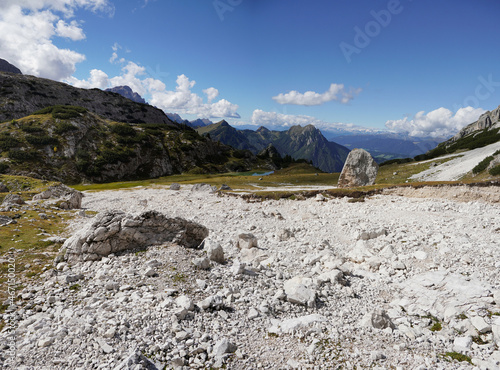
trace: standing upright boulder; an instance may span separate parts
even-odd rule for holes
[[[349,187],[365,186],[374,184],[378,171],[378,165],[369,153],[362,149],[353,149],[349,154],[346,160],[338,182],[338,187],[342,188]]]

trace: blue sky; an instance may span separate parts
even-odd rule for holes
[[[0,57],[8,60],[26,73],[68,82],[76,86],[104,88],[126,83],[152,104],[189,119],[200,117],[217,121],[224,118],[234,125],[244,127],[266,126],[281,129],[297,124],[312,123],[324,130],[347,129],[388,129],[416,136],[449,136],[487,110],[493,109],[500,104],[500,21],[500,2],[489,0],[392,0],[388,1],[318,0],[313,2],[290,0],[4,0],[0,6]]]

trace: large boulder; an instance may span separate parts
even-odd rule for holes
[[[349,153],[341,173],[338,183],[338,187],[344,188],[347,187],[354,187],[372,185],[374,184],[378,171],[378,165],[368,152],[362,149],[354,149]]]
[[[110,254],[136,249],[144,248],[151,245],[158,245],[168,242],[178,243],[186,247],[195,248],[208,236],[209,232],[207,228],[197,223],[180,218],[169,218],[157,211],[149,211],[136,215],[127,214],[121,211],[107,211],[96,216],[96,219],[67,240],[62,246],[63,258],[71,263],[92,260],[98,260]]]
[[[54,203],[54,205],[61,209],[77,209],[81,208],[81,202],[84,194],[63,184],[59,184],[57,185],[51,186],[46,190],[34,196],[32,200],[43,200],[52,199],[51,203]]]
[[[2,203],[1,206],[17,206],[26,204],[20,195],[12,193],[8,193],[10,194],[7,194]]]

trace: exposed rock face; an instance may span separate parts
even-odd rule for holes
[[[83,193],[75,190],[63,184],[52,186],[45,191],[34,196],[32,200],[39,200],[54,199],[54,202],[57,207],[63,209],[77,209],[81,208],[81,202],[83,197]]]
[[[68,262],[73,263],[81,261],[98,260],[110,254],[169,242],[174,242],[190,248],[196,248],[208,235],[208,230],[202,225],[179,218],[168,218],[159,212],[149,211],[136,216],[119,211],[109,211],[97,216],[95,221],[75,234],[63,244],[62,249],[65,253],[65,258]]]
[[[0,192],[9,192],[9,189],[8,188],[4,183],[0,182]]]
[[[18,74],[22,74],[21,70],[11,64],[7,61],[3,59],[0,59],[0,72],[4,72]]]
[[[138,103],[146,104],[146,102],[139,94],[135,92],[128,86],[117,86],[115,87],[106,89],[105,91],[108,91],[120,94],[120,95]]]
[[[362,149],[354,149],[349,154],[343,169],[342,170],[338,183],[338,187],[348,187],[365,186],[374,184],[378,171],[378,165],[369,153]]]

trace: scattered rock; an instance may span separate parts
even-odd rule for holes
[[[367,313],[364,317],[362,321],[362,326],[370,326],[376,329],[384,329],[389,328],[394,329],[395,327],[387,313],[383,309],[378,309],[374,311]]]
[[[2,182],[0,182],[0,192],[9,192],[9,190],[7,186]]]
[[[219,190],[224,190],[229,191],[233,189],[229,186],[225,184],[222,184]]]

